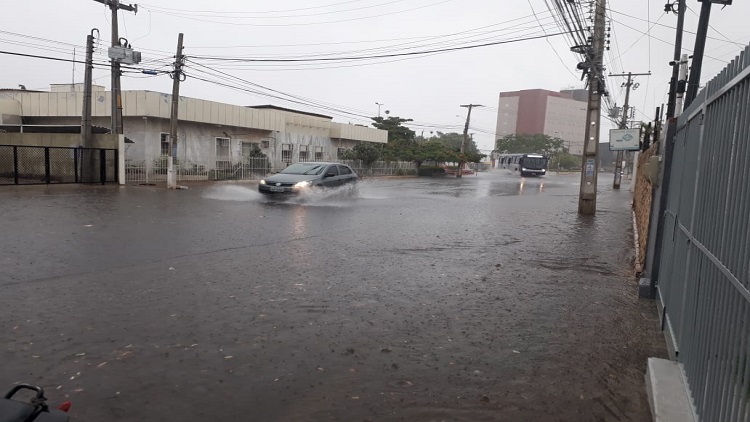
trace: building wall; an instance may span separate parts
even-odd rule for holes
[[[548,91],[540,90],[527,90],[521,92],[519,96],[518,118],[516,132],[520,134],[534,134],[543,133],[545,119]]]
[[[62,147],[75,148],[80,146],[81,134],[57,133],[0,133],[0,145],[23,146],[54,147]],[[117,149],[119,146],[119,137],[108,134],[93,134],[90,147],[94,148]]]
[[[546,112],[543,133],[552,137],[558,137],[566,141],[566,147],[569,147],[571,153],[577,155],[581,155],[583,151],[584,140],[585,136],[586,103],[565,98],[549,96],[547,100]]]
[[[499,139],[507,135],[516,133],[518,115],[519,97],[517,96],[504,96],[501,94],[499,99],[498,110],[499,108],[496,129],[496,139]]]
[[[496,133],[496,139],[509,134],[542,134],[563,139],[573,154],[582,154],[585,135],[586,102],[577,100],[586,96],[587,90],[569,90],[558,92],[536,89],[500,93]]]

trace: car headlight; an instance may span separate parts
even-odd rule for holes
[[[292,187],[297,188],[304,188],[309,187],[313,184],[309,181],[303,181],[297,183]]]
[[[523,171],[527,171],[527,169],[522,167],[521,170]]]
[[[266,181],[265,179],[261,179],[259,183],[261,185],[266,185]]]

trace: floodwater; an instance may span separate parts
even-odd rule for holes
[[[0,383],[30,382],[44,385],[52,402],[72,399],[75,421],[185,420],[330,421],[551,421],[650,420],[643,379],[647,356],[665,356],[653,303],[637,300],[636,280],[632,277],[629,192],[609,189],[609,175],[603,175],[596,217],[577,216],[578,175],[523,178],[498,172],[454,179],[391,178],[362,181],[355,197],[338,191],[280,200],[260,196],[253,184],[195,184],[189,190],[171,191],[151,186],[46,186],[0,189],[3,237],[0,243],[0,360]]]

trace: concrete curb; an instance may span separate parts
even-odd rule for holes
[[[681,368],[679,362],[656,358],[649,358],[645,378],[647,393],[654,422],[697,422],[690,399],[687,388],[684,382]]]

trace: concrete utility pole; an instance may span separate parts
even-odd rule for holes
[[[98,34],[98,29],[92,29],[91,34],[87,36],[86,51],[86,58],[84,82],[84,90],[82,112],[81,135],[81,147],[88,148],[90,147],[92,127],[91,117],[92,79],[93,64],[94,34],[95,30]]]
[[[467,116],[463,133],[463,136],[460,148],[460,154],[464,153],[466,146],[468,142],[468,131],[470,123],[471,112],[473,107],[482,107],[482,105],[476,104],[468,104],[466,105],[461,105],[461,107],[468,108]],[[458,178],[462,177],[461,171],[463,166],[466,163],[463,161],[459,161],[456,176]]]
[[[675,117],[682,113],[683,108],[683,104],[686,87],[688,71],[688,65],[689,63],[687,54],[683,54],[679,63],[679,74],[678,78],[676,91],[675,112]]]
[[[606,5],[606,0],[596,0],[592,44],[591,48],[587,54],[589,62],[588,84],[589,92],[584,145],[583,152],[578,213],[592,215],[596,213],[597,184],[599,163],[598,154],[598,147],[600,132],[601,108],[601,97],[605,88],[603,77],[603,55],[605,43]]]
[[[717,0],[702,0],[702,3],[696,35],[695,46],[693,50],[693,56],[685,99],[684,106],[688,107],[695,98],[698,92],[699,87],[706,40],[712,2],[721,2]]]
[[[111,121],[112,133],[119,134],[123,134],[122,115],[122,105],[120,79],[121,74],[119,60],[111,59],[111,104],[112,114]],[[111,11],[112,31],[112,47],[116,47],[120,45],[118,25],[118,12],[120,9],[137,13],[138,8],[137,5],[129,5],[121,4],[119,0],[93,0],[109,7]]]
[[[674,56],[674,60],[670,64],[672,67],[672,76],[670,80],[670,85],[668,101],[666,112],[666,118],[668,121],[675,116],[675,103],[679,72],[678,65],[681,57],[684,22],[684,18],[686,9],[686,0],[675,0],[674,6],[676,4],[678,18],[676,30]],[[667,5],[671,8],[673,6]]]
[[[609,76],[627,76],[627,80],[624,85],[626,88],[626,93],[622,113],[622,118],[619,124],[619,129],[625,129],[628,127],[629,97],[632,86],[634,90],[632,79],[635,76],[640,76],[644,75],[646,76],[650,75],[650,72],[646,73],[635,73],[629,72],[626,74],[613,74]],[[621,182],[622,160],[623,162],[624,151],[617,151],[614,179],[613,184],[613,189],[620,189]]]
[[[170,137],[168,161],[168,168],[167,187],[173,189],[177,189],[176,176],[174,169],[174,161],[177,156],[177,134],[178,116],[179,92],[180,82],[185,79],[182,71],[182,67],[184,62],[183,49],[183,32],[178,35],[178,42],[175,59],[174,68],[174,73],[171,75],[173,80],[173,86],[171,106],[170,125]]]

